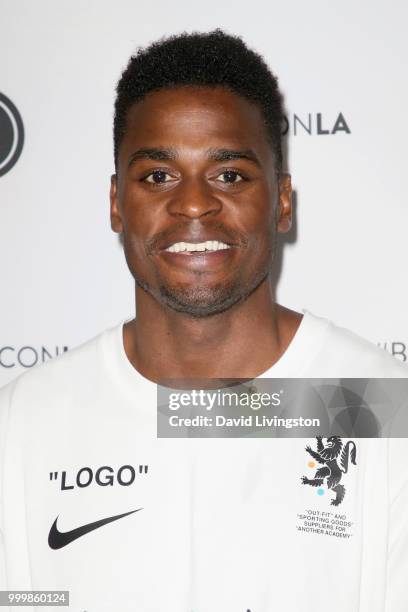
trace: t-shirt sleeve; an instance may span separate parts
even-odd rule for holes
[[[5,500],[3,494],[4,459],[6,431],[9,409],[12,385],[10,384],[0,390],[0,590],[7,590],[6,568],[5,553],[5,544],[3,518],[3,513]]]
[[[390,439],[390,502],[388,551],[387,568],[386,599],[385,612],[407,612],[408,608],[408,489],[408,438]]]
[[[7,590],[6,576],[5,559],[4,542],[3,533],[4,532],[0,531],[0,591],[3,590]]]

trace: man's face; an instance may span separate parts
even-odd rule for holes
[[[290,179],[289,175],[277,176],[273,153],[267,139],[261,110],[246,99],[221,87],[188,87],[161,90],[150,94],[128,111],[126,131],[120,146],[117,175],[112,177],[111,196],[111,222],[113,231],[122,232],[126,259],[136,283],[164,305],[194,317],[202,317],[221,312],[248,297],[268,275],[273,257],[277,231],[287,231],[290,226],[291,206]]]

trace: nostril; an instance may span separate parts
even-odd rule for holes
[[[199,198],[201,199],[193,198],[176,198],[168,203],[168,213],[175,215],[181,215],[190,218],[201,218],[201,217],[215,214],[222,210],[222,203],[216,199],[211,197]]]

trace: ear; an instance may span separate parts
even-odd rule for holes
[[[277,231],[284,234],[290,230],[292,223],[292,195],[291,176],[287,173],[280,173],[278,181],[279,181],[279,209],[277,212]]]
[[[114,232],[119,233],[123,233],[123,226],[119,210],[118,201],[118,194],[117,175],[113,174],[111,177],[110,196],[110,213],[111,227]]]

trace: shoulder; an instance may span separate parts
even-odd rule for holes
[[[331,371],[324,375],[337,377],[402,378],[408,378],[408,365],[390,354],[385,350],[350,330],[340,326],[328,319],[314,315],[306,310],[305,314],[314,325],[322,330],[320,349],[316,356],[321,366]]]
[[[95,379],[98,375],[104,360],[104,347],[107,341],[117,333],[122,324],[122,322],[90,339],[78,346],[36,367],[25,372],[0,389],[0,406],[8,404],[13,400],[20,397],[28,398],[32,404],[38,398],[50,397],[55,393],[69,394],[74,392],[76,385],[95,384]]]

